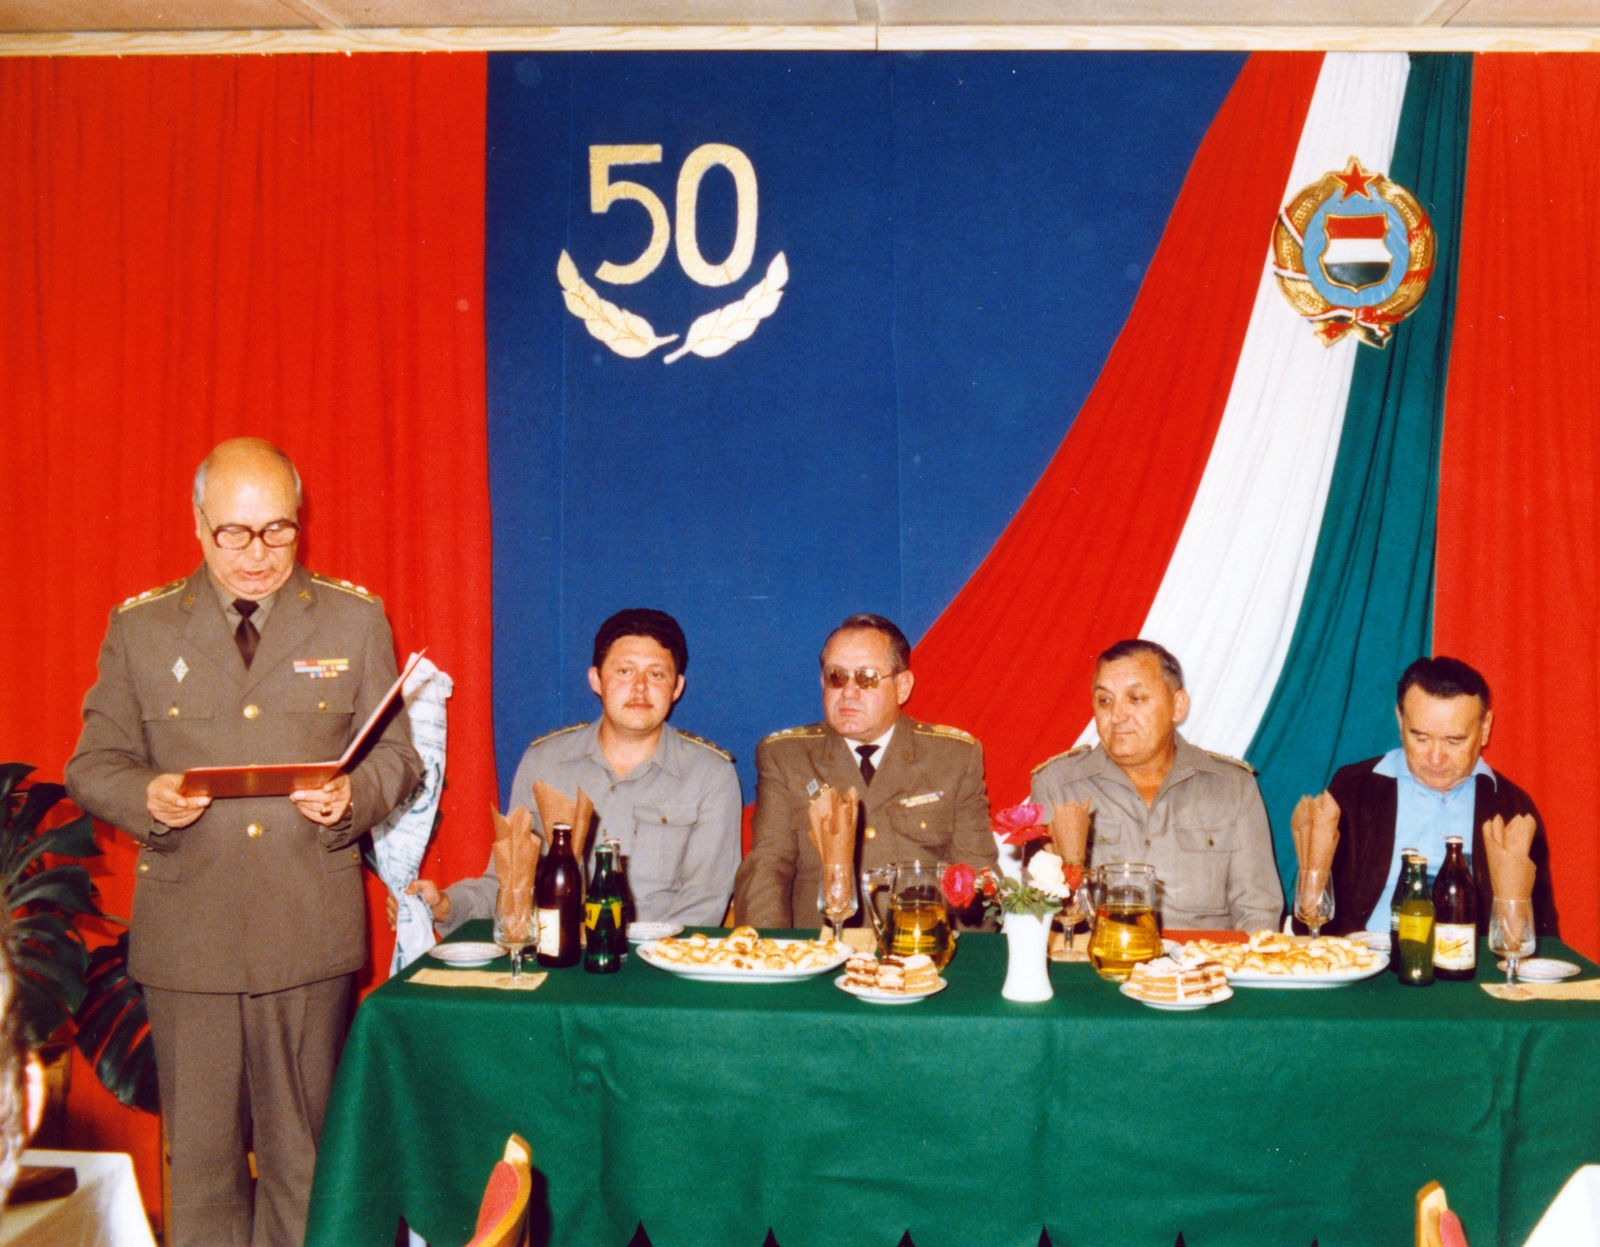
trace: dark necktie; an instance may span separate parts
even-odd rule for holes
[[[237,647],[246,668],[250,668],[260,640],[260,633],[250,618],[260,605],[255,601],[239,599],[233,602],[233,608],[240,614],[241,619],[234,635]]]
[[[858,745],[855,750],[861,758],[860,767],[864,781],[870,785],[874,776],[876,768],[871,759],[871,755],[878,750],[879,746],[875,744]]]

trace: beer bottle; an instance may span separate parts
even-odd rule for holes
[[[1399,947],[1399,916],[1400,906],[1405,897],[1406,879],[1406,866],[1411,856],[1416,853],[1416,849],[1408,847],[1401,850],[1400,860],[1401,868],[1397,875],[1396,885],[1391,900],[1390,929],[1390,968],[1394,973],[1399,974],[1401,962]]]
[[[599,974],[615,973],[621,970],[626,948],[626,936],[623,921],[623,905],[616,862],[619,846],[616,841],[608,840],[596,845],[594,870],[585,901],[586,945],[584,955],[584,967],[587,972]]]
[[[1399,978],[1402,984],[1417,986],[1431,986],[1434,980],[1433,947],[1434,907],[1426,882],[1426,858],[1418,853],[1407,859],[1405,879],[1405,895],[1400,907],[1398,932],[1401,966]]]
[[[1435,913],[1434,942],[1434,965],[1436,978],[1446,980],[1469,981],[1475,977],[1477,945],[1477,897],[1475,883],[1465,861],[1462,837],[1446,837],[1446,857],[1433,885],[1432,897]]]
[[[550,827],[550,846],[537,875],[535,894],[538,923],[537,961],[542,966],[554,968],[569,967],[577,964],[581,954],[579,930],[582,918],[582,878],[571,847],[571,828],[568,824],[556,823]]]

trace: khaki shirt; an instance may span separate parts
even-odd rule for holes
[[[1051,817],[1058,802],[1092,802],[1090,866],[1119,861],[1148,863],[1156,868],[1163,927],[1178,929],[1277,929],[1282,917],[1283,899],[1265,808],[1251,769],[1241,762],[1201,750],[1177,735],[1177,758],[1148,808],[1132,782],[1099,745],[1074,749],[1035,768],[1031,798]]]
[[[526,749],[511,786],[511,805],[531,810],[536,831],[547,841],[532,792],[535,781],[542,780],[572,799],[580,787],[592,798],[597,816],[586,849],[606,838],[618,840],[638,921],[674,921],[689,926],[719,926],[726,912],[740,855],[742,793],[730,756],[715,746],[666,725],[653,755],[618,778],[600,749],[598,721],[561,730],[536,740]],[[491,857],[484,876],[458,882],[445,890],[452,902],[448,920],[439,926],[446,934],[470,918],[493,918],[498,882]]]

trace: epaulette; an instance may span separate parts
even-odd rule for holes
[[[1049,758],[1032,768],[1031,774],[1036,774],[1045,767],[1058,760],[1079,756],[1092,750],[1094,746],[1089,744],[1081,744]]]
[[[117,609],[119,613],[170,596],[178,591],[186,585],[189,577],[184,577],[143,592],[128,598]]]
[[[712,742],[693,734],[680,729],[676,729],[681,738],[708,749],[730,763],[734,760],[731,754]]]
[[[761,744],[782,739],[812,739],[819,738],[825,735],[825,729],[819,725],[804,725],[774,732],[763,738]]]
[[[976,738],[963,730],[947,725],[928,723],[920,723],[912,730],[922,734],[942,736],[960,740],[966,743],[975,745],[979,744]]]
[[[551,739],[589,726],[589,722],[579,722],[547,733],[531,741],[528,747],[531,748]]]
[[[312,578],[315,583],[321,586],[342,591],[358,597],[370,604],[378,601],[377,597],[361,586],[358,586],[347,580],[338,580],[319,573],[312,573]]]
[[[1245,770],[1252,775],[1258,774],[1257,770],[1247,762],[1229,755],[1211,751],[1205,751],[1210,757],[1219,761],[1231,764]]]

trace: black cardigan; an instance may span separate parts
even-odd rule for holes
[[[1387,901],[1384,891],[1393,858],[1398,797],[1397,779],[1373,772],[1379,757],[1339,768],[1327,788],[1340,807],[1340,838],[1332,870],[1337,913],[1325,929],[1340,935],[1364,928],[1377,907]],[[1481,828],[1497,814],[1508,820],[1520,814],[1531,814],[1538,824],[1530,855],[1538,871],[1533,893],[1536,927],[1540,936],[1558,936],[1558,923],[1550,877],[1548,850],[1543,823],[1530,797],[1503,775],[1476,777],[1471,854],[1479,901],[1477,923],[1480,934],[1487,932],[1493,894]]]

